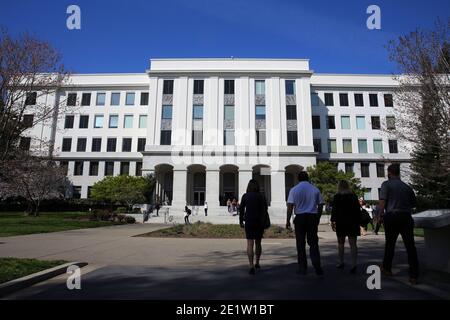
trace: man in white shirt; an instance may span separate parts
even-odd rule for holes
[[[208,206],[207,202],[205,200],[204,206],[205,216],[207,216]]]

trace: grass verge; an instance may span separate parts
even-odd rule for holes
[[[23,259],[17,258],[5,257],[0,259],[0,284],[38,272],[57,266],[68,262],[62,260],[58,260],[46,261],[34,259]]]

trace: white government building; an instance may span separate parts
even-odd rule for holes
[[[397,140],[389,138],[383,129],[395,126],[393,89],[399,84],[389,75],[316,74],[309,68],[309,60],[299,59],[151,59],[151,68],[144,73],[132,74],[73,74],[66,86],[58,90],[55,97],[38,97],[51,103],[68,105],[70,111],[62,112],[49,123],[39,124],[30,129],[31,146],[39,149],[38,140],[50,140],[55,158],[68,169],[68,174],[74,186],[73,197],[88,198],[91,185],[107,176],[123,174],[138,175],[153,173],[157,178],[155,197],[181,210],[186,205],[200,205],[207,201],[210,209],[226,204],[227,199],[238,198],[245,192],[248,181],[253,177],[258,179],[272,208],[284,207],[288,191],[296,182],[297,173],[320,160],[332,161],[342,170],[354,172],[368,190],[364,198],[376,200],[381,183],[385,180],[386,165],[392,162],[409,163],[409,154]],[[21,145],[30,148],[30,139],[25,138]]]

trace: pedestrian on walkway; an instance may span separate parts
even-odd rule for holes
[[[360,233],[361,210],[357,195],[351,190],[348,182],[342,179],[338,184],[338,193],[333,197],[331,219],[333,231],[336,231],[338,242],[338,248],[339,262],[336,267],[340,269],[344,268],[344,250],[346,237],[348,237],[348,241],[350,246],[352,262],[352,266],[350,271],[351,275],[356,273],[357,263],[357,237]]]
[[[400,180],[400,168],[398,164],[391,164],[388,168],[388,180],[381,185],[380,198],[379,203],[381,218],[384,223],[385,233],[385,250],[383,262],[382,271],[385,275],[392,275],[392,262],[395,251],[395,244],[400,233],[408,255],[409,271],[409,275],[411,284],[416,284],[419,273],[419,265],[416,247],[414,237],[414,221],[411,215],[414,207],[416,206],[416,198],[414,192],[410,186]]]
[[[156,211],[156,215],[159,216],[159,211],[161,207],[160,203],[158,202],[160,201],[158,201],[155,206]]]
[[[256,270],[260,268],[260,259],[262,252],[262,244],[261,244],[264,231],[264,220],[268,212],[267,202],[264,196],[260,191],[259,184],[255,179],[251,179],[248,184],[246,192],[242,197],[240,204],[239,217],[240,227],[245,228],[245,232],[247,241],[247,253],[250,267],[249,274],[254,275]],[[254,257],[255,259],[255,265],[254,262]]]
[[[374,232],[376,236],[377,235],[378,235],[379,230],[382,224],[381,218],[379,205],[375,205],[375,206],[373,210],[373,220],[375,224]]]
[[[227,199],[227,203],[228,213],[231,213],[231,200],[229,199]]]
[[[205,200],[204,207],[205,216],[207,216],[208,206],[207,202]]]
[[[287,203],[287,217],[286,228],[289,229],[291,228],[290,222],[293,211],[295,214],[294,223],[295,227],[296,241],[298,260],[299,274],[306,274],[307,270],[306,244],[305,237],[310,249],[310,259],[317,275],[323,275],[323,270],[321,266],[320,255],[318,241],[318,226],[323,209],[324,201],[319,190],[309,182],[309,177],[306,171],[301,171],[298,175],[298,179],[299,183],[290,190]]]
[[[189,217],[191,214],[191,209],[188,208],[186,204],[185,208],[185,212],[184,219],[186,225],[190,225],[189,218]]]

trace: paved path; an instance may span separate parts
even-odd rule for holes
[[[348,269],[341,271],[334,267],[336,260],[336,245],[333,233],[320,231],[320,245],[325,274],[324,278],[318,278],[311,272],[306,276],[296,275],[296,254],[294,240],[264,239],[263,245],[262,271],[255,276],[248,276],[244,239],[171,239],[139,237],[134,236],[163,227],[155,224],[138,224],[112,227],[77,230],[44,234],[0,238],[0,256],[8,256],[50,259],[80,260],[89,262],[89,266],[82,269],[82,290],[67,291],[65,284],[66,274],[11,295],[8,299],[428,299],[449,298],[449,292],[426,284],[413,287],[407,284],[406,259],[401,243],[395,260],[397,276],[392,279],[382,278],[382,290],[368,290],[366,286],[367,276],[364,272],[368,265],[380,263],[383,252],[383,237],[369,236],[360,239],[360,258],[359,273],[355,276],[348,274]],[[422,257],[423,243],[420,239],[417,246]]]

